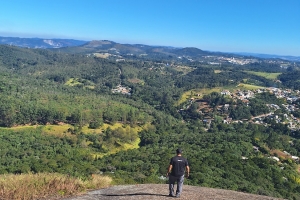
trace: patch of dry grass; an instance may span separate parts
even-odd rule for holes
[[[213,72],[217,74],[223,72],[220,70],[213,70],[215,71]]]
[[[94,53],[95,58],[96,57],[103,58],[107,58],[112,54],[107,53]]]
[[[83,180],[79,178],[69,177],[70,176],[54,173],[40,173],[36,174],[26,174],[14,175],[12,174],[0,175],[0,200],[23,200],[32,199],[30,200],[39,199],[56,199],[60,197],[74,195],[82,193],[88,189],[97,189],[107,187],[111,184],[112,179],[110,177],[98,175],[93,175],[89,180]]]

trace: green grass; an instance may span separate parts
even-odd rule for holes
[[[80,85],[81,84],[78,80],[77,78],[70,78],[65,84],[65,85],[72,86]]]
[[[93,89],[95,88],[94,83],[90,81],[83,79],[74,78],[70,78],[65,84],[65,85],[70,86],[78,86],[83,85],[83,81],[86,81],[87,83],[84,87],[86,88]]]
[[[175,66],[174,68],[176,71],[183,72],[183,74],[186,74],[193,71],[194,69],[190,67],[186,66]]]
[[[133,79],[128,79],[128,82],[138,84],[144,85],[145,84],[144,80],[143,80],[136,78],[131,78]]]
[[[237,88],[242,89],[251,90],[262,89],[266,87],[261,86],[246,84],[242,83],[238,85]]]
[[[248,71],[244,71],[246,72],[250,74],[251,74],[263,77],[267,79],[273,80],[277,79],[278,76],[282,74],[280,73],[272,73],[262,72]]]
[[[232,91],[236,89],[237,88],[231,87],[217,87],[213,88],[210,88],[194,89],[187,91],[182,94],[180,99],[179,100],[176,104],[175,106],[177,106],[183,103],[191,98],[198,99],[200,99],[205,95],[209,94],[213,92],[221,92],[223,90],[227,90]],[[199,97],[198,95],[199,93]]]
[[[105,156],[117,153],[121,151],[126,151],[131,149],[135,149],[139,148],[140,138],[137,138],[136,140],[131,143],[121,143],[119,147],[106,147],[104,144],[103,148],[106,148],[110,150],[106,153],[93,153],[92,156],[94,159],[98,159],[103,157],[104,156]]]
[[[139,148],[140,138],[135,139],[137,140],[130,142],[132,143],[127,143],[119,142],[120,146],[116,147],[117,146],[111,147],[113,146],[107,147],[108,150],[110,150],[106,153],[94,153],[93,156],[96,160],[96,158],[100,158],[107,155],[114,154],[121,151],[125,151],[131,149],[135,149]],[[108,128],[114,130],[118,128],[122,128],[123,130],[128,129],[130,129],[130,133],[131,132],[137,133],[141,131],[146,127],[134,126],[136,127],[131,127],[127,125],[125,126],[121,123],[115,123],[114,125],[106,124],[104,124],[101,128],[97,129],[88,129],[87,127],[83,127],[82,132],[86,133],[87,134],[92,132],[90,131],[100,131],[105,130]],[[107,148],[105,146],[104,144],[103,148]]]
[[[33,126],[31,125],[24,125],[22,126],[8,127],[0,127],[0,131],[2,129],[6,130],[4,129],[15,130],[23,130],[30,129],[34,129],[38,126],[34,125]]]
[[[122,123],[120,123],[116,122],[118,123],[110,124],[104,123],[102,126],[97,129],[92,129],[88,128],[88,125],[83,126],[81,131],[86,134],[95,133],[95,132],[98,133],[103,131],[107,129],[107,128],[111,128],[109,129],[116,130],[114,129],[120,128],[124,129],[127,127]],[[139,126],[135,126],[137,127],[130,127],[133,131],[137,131],[138,132],[142,130],[143,130],[143,128]]]

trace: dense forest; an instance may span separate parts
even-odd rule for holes
[[[235,88],[240,84],[256,85],[258,87],[279,87],[287,89],[299,90],[299,63],[293,63],[289,68],[284,68],[278,63],[260,59],[259,62],[242,65],[227,63],[220,65],[212,65],[198,61],[191,62],[176,60],[172,57],[155,55],[150,59],[133,56],[121,61],[105,58],[83,53],[67,53],[42,49],[27,49],[4,45],[0,46],[0,173],[56,172],[83,177],[98,173],[104,173],[112,176],[116,184],[147,183],[166,183],[164,179],[159,177],[165,175],[169,160],[178,146],[184,150],[184,156],[188,158],[191,169],[190,177],[186,180],[186,184],[228,189],[291,199],[300,199],[300,178],[298,162],[279,153],[285,151],[294,156],[300,156],[300,130],[290,130],[287,124],[277,123],[275,119],[265,119],[266,125],[242,122],[272,111],[266,104],[277,104],[281,106],[285,101],[268,92],[258,94],[246,102],[234,99],[216,92],[201,95],[197,101],[192,101],[189,97],[183,102],[179,101],[184,94],[195,89]],[[260,73],[279,73],[278,79],[274,80],[248,71]],[[120,86],[129,92],[125,94],[111,92]],[[223,122],[224,116],[228,116],[238,122],[228,124]],[[204,115],[200,107],[204,101],[210,110]],[[51,127],[68,127],[62,131],[50,132]],[[283,107],[275,113],[282,117],[286,112]],[[229,108],[220,112],[220,106],[227,104]],[[133,148],[127,147],[137,142],[137,146]],[[269,157],[278,156],[279,162]],[[211,123],[207,124],[208,115]],[[298,111],[292,113],[297,117]]]

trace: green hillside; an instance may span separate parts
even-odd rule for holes
[[[290,81],[297,79],[299,64],[295,64],[293,69],[282,69],[276,61],[261,60],[260,62],[241,65],[225,62],[220,65],[213,65],[209,63],[219,55],[214,53],[207,58],[202,54],[210,54],[197,49],[185,49],[177,54],[191,52],[197,59],[175,58],[167,52],[162,56],[158,53],[143,57],[123,55],[126,59],[118,61],[112,56],[105,58],[94,56],[96,47],[90,46],[90,52],[77,54],[69,49],[53,51],[38,49],[24,49],[0,44],[0,174],[13,174],[51,172],[66,174],[84,179],[94,174],[103,174],[111,177],[116,184],[157,183],[166,183],[158,177],[165,175],[169,160],[176,148],[181,147],[191,166],[190,178],[186,180],[186,184],[228,189],[289,199],[300,199],[299,172],[299,161],[291,156],[300,156],[299,124],[298,122],[300,101],[295,99],[290,103],[292,97],[297,97],[298,83]],[[264,76],[268,73],[277,73],[279,82]],[[220,93],[224,90],[228,90],[228,96]],[[274,87],[281,88],[277,92]]]

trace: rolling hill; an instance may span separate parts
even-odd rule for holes
[[[77,46],[86,43],[86,41],[69,39],[51,39],[33,38],[29,38],[9,37],[1,37],[0,35],[0,44],[5,44],[22,47],[31,48],[59,48],[69,46]]]

